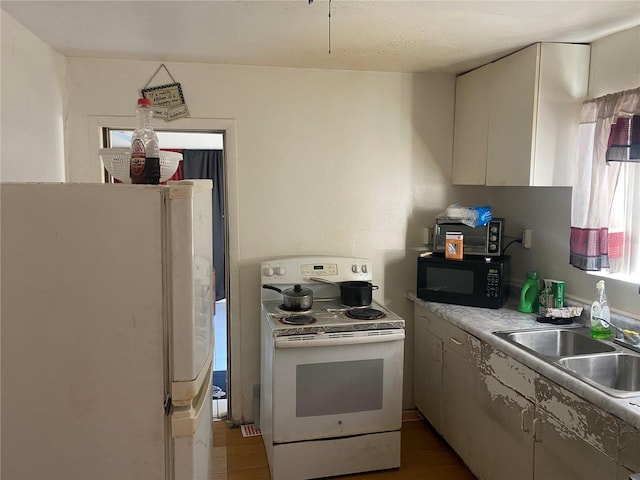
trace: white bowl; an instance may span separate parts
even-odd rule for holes
[[[103,148],[99,149],[99,154],[106,170],[113,177],[124,183],[131,183],[129,166],[130,158],[130,149],[125,147],[120,147],[116,148]],[[160,150],[160,182],[164,182],[173,176],[177,169],[180,161],[184,158],[181,153]]]

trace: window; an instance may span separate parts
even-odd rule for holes
[[[640,88],[588,100],[583,104],[582,115],[578,138],[578,163],[572,196],[571,243],[570,263],[580,269],[634,283],[640,283]]]

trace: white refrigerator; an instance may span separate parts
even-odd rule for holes
[[[211,180],[193,180],[162,186],[90,184],[0,184],[1,392],[0,477],[4,480],[73,480],[210,479],[213,329]]]

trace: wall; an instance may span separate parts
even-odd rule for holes
[[[65,93],[65,58],[57,53],[3,11],[0,11],[1,27],[1,121],[0,180],[5,181],[38,181],[61,182],[65,180],[65,167],[63,134],[64,122],[63,113]]]
[[[635,88],[640,86],[640,26],[600,39],[592,44],[591,53],[591,64],[589,88],[589,98],[595,98],[608,94]]]
[[[406,359],[413,358],[412,307],[405,295],[415,284],[415,252],[407,248],[420,244],[420,227],[449,201],[454,92],[453,75],[423,75],[170,63],[166,67],[181,84],[192,118],[170,122],[169,128],[214,128],[222,122],[228,122],[233,131],[227,160],[231,164],[230,195],[231,247],[236,250],[231,259],[232,363],[231,394],[234,421],[246,421],[252,418],[252,386],[259,383],[259,264],[263,259],[284,255],[323,254],[364,256],[373,259],[374,283],[380,286],[374,297],[407,319]],[[114,117],[131,122],[138,90],[145,85],[159,64],[148,62],[69,58],[67,72],[68,78],[67,141],[70,181],[100,181],[100,165],[96,154],[99,124],[113,122]],[[412,405],[412,361],[406,361],[405,406]],[[168,126],[162,121],[156,121],[157,128]]]
[[[526,250],[516,243],[508,251],[512,256],[512,279],[517,282],[524,281],[527,270],[536,270],[545,278],[561,279],[566,281],[566,294],[590,304],[595,294],[595,285],[599,277],[581,271],[569,265],[569,245],[571,210],[571,187],[550,188],[544,187],[497,187],[481,190],[468,187],[456,187],[456,197],[467,198],[470,203],[490,200],[496,216],[504,216],[507,220],[507,232],[518,237],[523,228],[531,228],[533,232],[533,244],[531,250]],[[640,86],[640,26],[595,41],[592,45],[589,87],[589,99],[595,97]],[[609,304],[617,311],[640,319],[640,297],[637,285],[610,279],[606,281]]]

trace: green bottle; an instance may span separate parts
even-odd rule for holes
[[[539,308],[540,280],[537,272],[533,271],[527,272],[527,278],[522,288],[520,298],[519,311],[525,313],[537,313]]]
[[[612,334],[609,322],[610,320],[610,314],[605,291],[605,284],[604,280],[599,280],[596,285],[596,296],[592,304],[590,314],[590,330],[592,338],[603,339],[610,339]]]

